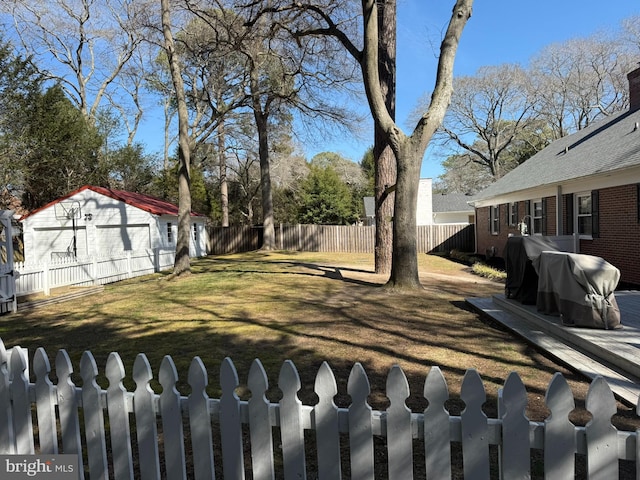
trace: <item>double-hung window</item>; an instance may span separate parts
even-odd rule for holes
[[[531,234],[543,234],[543,204],[542,199],[532,200],[532,230]]]
[[[575,195],[576,207],[575,212],[576,210],[577,231],[580,236],[591,236],[593,232],[592,225],[593,227],[592,218],[592,196],[591,192],[583,192]]]
[[[167,224],[167,240],[168,244],[172,244],[173,242],[173,235],[172,224],[173,223],[169,222]]]
[[[490,207],[490,231],[492,235],[497,235],[499,232],[499,205],[495,205]]]
[[[518,223],[518,204],[517,202],[513,202],[508,204],[508,225],[511,226],[516,226]]]

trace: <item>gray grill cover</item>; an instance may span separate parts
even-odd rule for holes
[[[543,251],[532,263],[538,275],[538,291],[536,304],[538,311],[548,314],[560,314],[563,324],[582,327],[612,329],[620,327],[620,312],[613,292],[618,284],[620,273],[618,269],[599,257],[555,251]]]
[[[507,275],[505,287],[505,291],[507,298],[515,299],[524,304],[535,305],[537,300],[538,277],[532,262],[537,261],[542,251],[560,251],[561,249],[557,244],[547,237],[541,236],[514,236],[508,238],[503,255]]]

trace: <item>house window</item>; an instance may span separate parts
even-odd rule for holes
[[[514,202],[509,204],[508,220],[510,220],[508,222],[510,226],[516,226],[518,223],[518,202]]]
[[[490,230],[491,234],[496,235],[499,233],[499,205],[495,205],[497,206],[491,206],[490,209]]]
[[[577,231],[580,235],[591,236],[593,232],[592,225],[592,195],[590,191],[585,193],[579,193],[575,195],[576,203],[575,212],[576,210]]]
[[[532,230],[531,234],[542,234],[543,228],[543,203],[541,199],[537,199],[532,202],[533,204],[532,218],[533,220]]]
[[[169,244],[173,243],[173,237],[172,224],[173,223],[169,222],[167,224],[167,240]]]

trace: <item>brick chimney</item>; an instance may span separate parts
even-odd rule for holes
[[[630,111],[634,111],[640,108],[640,67],[628,73],[627,75],[629,86],[629,91]]]

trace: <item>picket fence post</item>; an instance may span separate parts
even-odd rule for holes
[[[279,403],[281,438],[285,478],[306,480],[306,465],[304,445],[304,430],[302,424],[302,403],[296,394],[301,388],[300,378],[293,361],[287,360],[282,365],[279,376],[278,385],[283,395]]]
[[[105,373],[109,383],[107,391],[107,408],[110,425],[111,444],[113,452],[113,471],[115,480],[125,480],[133,478],[133,471],[131,437],[128,410],[128,393],[122,382],[126,375],[123,363],[118,353],[113,352],[108,355]]]
[[[40,452],[48,454],[58,454],[56,419],[55,409],[56,401],[56,395],[54,386],[49,377],[51,369],[49,360],[44,349],[40,347],[36,351],[34,356],[33,369],[36,379],[35,387],[36,399],[36,406]]]

